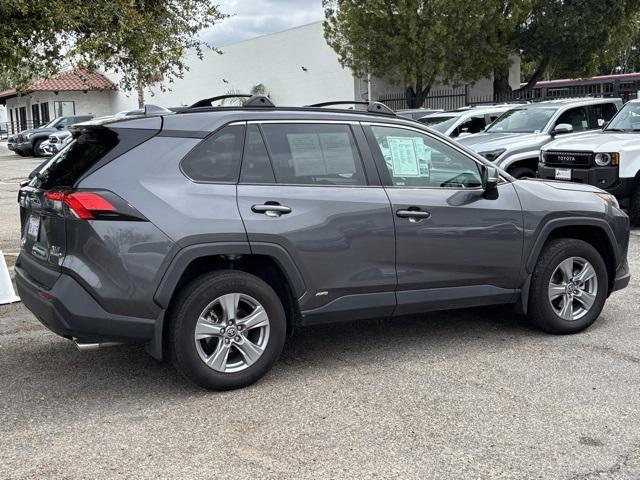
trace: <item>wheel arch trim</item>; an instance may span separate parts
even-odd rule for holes
[[[552,233],[559,228],[570,226],[585,226],[596,227],[602,230],[605,234],[614,259],[615,266],[619,265],[620,261],[616,238],[610,226],[605,220],[601,219],[585,217],[565,217],[549,220],[543,225],[538,232],[526,262],[525,266],[527,274],[531,274],[534,270],[538,259],[544,245]]]

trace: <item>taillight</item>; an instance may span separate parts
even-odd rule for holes
[[[48,203],[50,208],[62,215],[85,220],[120,220],[143,221],[146,219],[136,210],[114,194],[106,191],[95,192],[79,191],[47,191],[43,194]]]

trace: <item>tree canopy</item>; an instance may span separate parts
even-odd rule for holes
[[[139,90],[161,79],[168,83],[183,75],[186,68],[185,51],[191,50],[201,57],[205,49],[212,47],[201,40],[198,33],[226,17],[219,9],[214,0],[1,0],[0,5],[0,52],[0,69],[7,80],[19,88],[23,88],[36,78],[45,77],[65,66],[102,67],[116,72],[121,76],[120,84],[125,90]]]
[[[458,0],[454,1],[432,0],[322,0],[325,11],[325,36],[330,46],[336,51],[343,66],[350,67],[358,77],[370,73],[404,85],[409,106],[420,106],[436,79],[452,84],[471,81],[484,77],[494,77],[494,95],[499,96],[509,91],[509,68],[514,55],[521,55],[529,88],[551,70],[563,76],[578,76],[596,73],[604,58],[629,46],[633,38],[640,9],[640,0]]]

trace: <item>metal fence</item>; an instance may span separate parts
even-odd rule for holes
[[[433,109],[451,110],[467,106],[506,103],[523,103],[566,98],[589,97],[607,97],[622,98],[625,102],[632,99],[638,98],[638,92],[640,88],[640,81],[625,82],[613,81],[607,82],[547,87],[535,87],[531,89],[522,91],[514,91],[504,95],[496,95],[474,96],[470,94],[471,90],[469,84],[463,87],[433,91],[429,93],[422,104],[422,108]],[[404,92],[379,96],[379,101],[395,110],[405,109],[409,108]]]
[[[32,121],[14,121],[12,122],[0,122],[0,140],[6,139],[11,135],[16,134],[26,129],[35,128],[40,127],[46,123],[40,122],[36,124]]]

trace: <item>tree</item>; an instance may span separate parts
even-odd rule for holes
[[[75,65],[92,68],[102,67],[120,74],[120,86],[126,90],[138,90],[140,104],[144,103],[144,88],[161,80],[169,83],[182,76],[187,68],[185,51],[194,51],[201,59],[205,48],[214,48],[199,39],[198,33],[226,17],[212,0],[111,0],[107,1],[67,0],[3,0],[0,4],[0,50],[8,54],[0,56],[0,67],[20,89],[36,78],[48,75],[67,65]]]
[[[463,81],[474,80],[493,70],[495,60],[508,67],[509,57],[505,47],[486,34],[486,29],[495,19],[488,16],[482,6],[484,2],[476,0],[458,0],[454,6],[449,0],[323,0],[325,15],[324,29],[327,42],[336,52],[342,65],[351,69],[355,75],[362,77],[369,73],[404,86],[408,106],[420,107],[438,77],[452,84]]]
[[[520,90],[528,90],[552,71],[554,76],[565,77],[584,76],[596,73],[599,65],[612,51],[619,51],[629,45],[640,8],[640,0],[619,0],[613,1],[591,0],[536,0],[525,20],[516,26],[514,30],[503,38],[512,52],[520,52],[523,63],[524,80],[527,84]],[[498,96],[508,93],[508,88],[494,83],[494,94]],[[503,68],[496,71],[496,77],[507,74],[507,70]],[[505,3],[517,4],[517,0]]]

